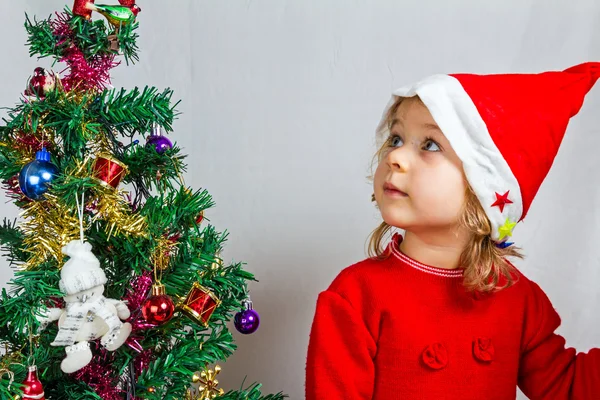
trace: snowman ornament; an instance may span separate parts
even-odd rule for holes
[[[62,252],[70,257],[61,270],[60,290],[64,293],[65,308],[49,308],[39,319],[42,330],[51,322],[58,320],[59,331],[51,346],[64,346],[66,351],[66,357],[61,364],[61,370],[66,373],[72,373],[86,366],[92,360],[92,353],[88,342],[101,338],[100,344],[110,351],[114,351],[124,344],[133,329],[130,323],[121,321],[129,318],[130,312],[125,303],[121,301],[103,297],[104,285],[107,281],[106,275],[100,267],[99,261],[92,252],[92,244],[79,240],[73,240],[62,248]]]

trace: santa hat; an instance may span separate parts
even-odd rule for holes
[[[59,283],[60,290],[67,295],[71,295],[106,283],[107,279],[105,273],[100,267],[99,261],[92,252],[92,247],[90,243],[77,240],[73,240],[62,248],[63,253],[71,257],[64,265],[61,270],[61,279]]]
[[[419,96],[461,160],[468,181],[484,209],[493,227],[492,237],[501,248],[510,245],[507,241],[515,225],[525,217],[532,201],[551,167],[571,117],[579,112],[585,96],[600,76],[600,62],[591,62],[575,66],[566,70],[536,74],[507,74],[489,75],[459,74],[431,76],[412,85],[395,90],[377,131],[378,143],[380,147],[389,135],[386,119],[387,112],[397,98]]]

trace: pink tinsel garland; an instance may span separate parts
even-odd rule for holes
[[[124,391],[117,387],[117,381],[114,376],[112,363],[114,359],[114,353],[110,353],[105,349],[101,349],[98,354],[93,357],[91,362],[85,367],[73,374],[75,378],[88,384],[99,396],[105,400],[122,400]]]
[[[63,56],[60,61],[67,63],[68,67],[61,72],[70,71],[61,80],[63,86],[66,91],[70,91],[76,88],[83,91],[88,90],[104,90],[110,83],[110,70],[120,64],[115,61],[115,54],[100,54],[96,55],[90,60],[86,60],[84,53],[75,45],[75,34],[69,25],[70,19],[70,15],[66,13],[56,13],[56,18],[51,23],[53,33],[58,39],[57,46],[61,46],[66,42],[70,43],[69,47],[64,51]]]

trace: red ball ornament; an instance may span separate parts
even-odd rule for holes
[[[22,399],[26,399],[45,400],[45,395],[43,387],[41,382],[38,377],[37,372],[37,366],[30,366],[26,378],[22,383],[23,387],[23,392]]]
[[[170,320],[174,314],[175,306],[171,298],[167,294],[166,296],[165,286],[161,284],[154,284],[152,287],[152,295],[146,301],[142,307],[142,312],[145,320],[149,323],[156,325],[160,325]]]

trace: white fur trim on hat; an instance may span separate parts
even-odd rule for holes
[[[508,164],[490,136],[489,132],[474,103],[456,78],[448,75],[433,75],[411,86],[403,87],[394,91],[377,131],[377,142],[380,146],[390,134],[385,115],[397,98],[419,96],[461,160],[466,177],[478,198],[492,225],[492,239],[499,240],[499,228],[508,220],[515,223],[520,220],[523,209],[520,187]],[[503,213],[498,206],[491,206],[496,200],[496,193],[502,195],[508,191],[512,203],[506,206]]]

